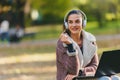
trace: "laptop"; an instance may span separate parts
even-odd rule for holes
[[[80,79],[84,80],[88,80],[86,79],[91,80],[95,80],[95,79],[100,77],[103,76],[109,76],[120,73],[120,50],[113,50],[111,51],[104,51],[100,59],[99,64],[97,70],[95,74],[95,76],[78,76],[73,79],[74,80],[82,80]]]

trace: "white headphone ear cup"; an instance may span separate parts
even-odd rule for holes
[[[87,22],[86,20],[83,20],[82,26],[85,27]]]
[[[68,29],[68,23],[66,22],[64,22],[65,28]]]

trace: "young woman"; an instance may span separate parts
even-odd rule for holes
[[[59,39],[57,43],[56,51],[56,55],[57,73],[57,80],[71,80],[76,76],[94,76],[95,73],[98,66],[98,58],[97,51],[96,38],[90,33],[85,31],[84,28],[86,26],[87,18],[85,14],[80,10],[70,10],[66,15],[64,19],[64,30],[62,34],[61,34]],[[103,76],[105,77],[100,78],[100,80],[109,80],[109,77]]]
[[[85,31],[84,28],[86,25],[86,21],[87,19],[85,14],[80,10],[71,10],[71,11],[67,13],[64,19],[64,25],[65,29],[63,33],[61,34],[60,38],[57,43],[57,47],[56,51],[57,59],[56,58],[57,66],[57,80],[72,80],[73,78],[74,77],[78,75],[86,76],[89,75],[94,75],[96,71],[98,64],[97,48],[96,41],[95,37],[91,34]]]

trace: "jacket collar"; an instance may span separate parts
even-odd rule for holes
[[[83,61],[83,67],[84,67],[90,62],[97,50],[97,46],[92,43],[96,41],[96,39],[92,34],[87,32],[83,30],[82,29],[83,39],[83,59],[84,63]]]

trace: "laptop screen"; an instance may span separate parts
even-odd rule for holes
[[[120,73],[120,50],[114,50],[112,51],[104,51],[99,62],[99,65],[96,72],[95,77],[108,76],[114,75],[115,74]]]

